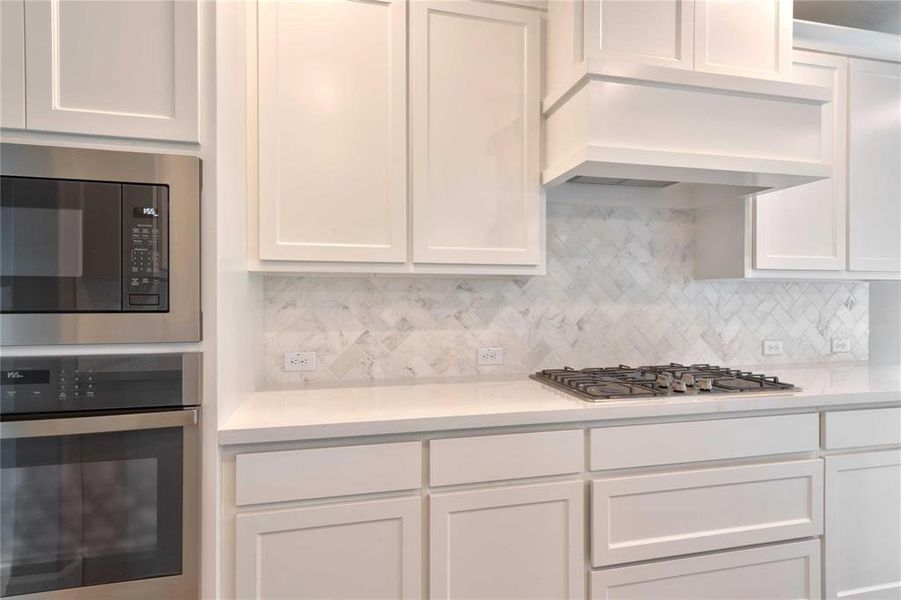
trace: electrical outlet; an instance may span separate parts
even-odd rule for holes
[[[481,366],[492,365],[502,365],[504,362],[504,351],[503,347],[483,347],[478,349],[477,356],[477,364]]]
[[[831,343],[831,350],[833,354],[848,353],[851,351],[851,342],[850,338],[832,338]]]
[[[762,352],[764,356],[778,356],[784,354],[784,345],[782,340],[764,340],[762,348]]]
[[[299,371],[306,372],[315,371],[317,367],[316,364],[316,356],[315,352],[286,352],[284,355],[284,370],[288,372],[295,372]]]

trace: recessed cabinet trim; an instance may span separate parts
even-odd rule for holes
[[[25,129],[25,49],[24,22],[25,0],[3,0],[0,4],[0,24],[2,28],[0,35],[0,58],[2,62],[0,66],[0,95],[0,127],[6,128]]]
[[[26,127],[30,130],[190,142],[199,142],[199,3],[195,0],[172,0],[140,3],[126,2],[80,2],[76,0],[30,0],[25,3],[26,87]],[[123,65],[148,81],[146,90],[130,85],[116,86],[112,74]]]

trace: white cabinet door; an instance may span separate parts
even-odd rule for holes
[[[858,59],[850,59],[849,129],[849,269],[854,270],[881,271],[901,271],[901,169],[901,64]]]
[[[258,11],[259,151],[260,259],[350,262],[404,262],[406,257],[406,3],[402,0],[360,2],[348,0],[312,0],[301,2],[260,2]]]
[[[470,598],[492,599],[499,598],[583,599],[584,586],[584,483],[570,482],[458,492],[432,495],[430,502],[430,595],[431,599]]]
[[[833,164],[833,174],[831,178],[774,192],[757,195],[754,201],[754,267],[758,269],[813,270],[843,270],[846,266],[846,232],[847,88],[848,59],[839,56],[799,51],[794,54],[793,81],[831,87],[834,94],[833,101],[823,105],[822,136],[825,141],[823,161]]]
[[[866,600],[901,598],[901,451],[889,450],[827,457],[825,476],[825,595],[826,599],[851,598]]]
[[[693,65],[694,0],[605,0],[601,2],[585,2],[585,20],[588,25],[585,29],[585,46],[589,56],[654,65],[691,69]]]
[[[24,12],[25,0],[2,0],[0,4],[0,127],[21,129],[25,127],[25,69]]]
[[[695,0],[694,63],[695,70],[716,73],[762,78],[787,80],[791,78],[792,25],[792,0]]]
[[[820,600],[820,544],[817,539],[787,544],[781,544],[666,561],[662,561],[594,571],[591,575],[591,600],[738,600]]]
[[[465,0],[433,1],[423,0],[411,3],[411,162],[412,166],[413,260],[418,263],[533,265],[540,262],[541,197],[539,164],[540,70],[540,13],[533,10]]]
[[[282,600],[417,598],[421,596],[421,499],[417,498],[396,499],[322,506],[237,515],[235,584],[237,599]]]
[[[28,0],[25,8],[27,129],[47,131],[195,142],[199,140],[198,7],[196,0],[139,0],[124,2],[113,0]]]

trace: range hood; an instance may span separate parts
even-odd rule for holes
[[[574,74],[570,84],[547,98],[542,106],[546,122],[546,150],[543,183],[549,188],[566,182],[588,184],[652,187],[689,184],[694,188],[708,186],[730,190],[729,198],[759,191],[786,188],[831,176],[831,146],[829,127],[832,92],[828,87],[773,80],[692,71],[587,58],[582,71]]]

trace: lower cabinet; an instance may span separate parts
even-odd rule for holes
[[[274,600],[391,598],[400,599],[418,598],[421,594],[421,501],[418,497],[360,502],[243,514],[236,516],[236,597],[240,599]]]
[[[583,514],[585,489],[581,481],[566,482],[433,494],[430,501],[430,596],[433,600],[455,598],[531,598],[584,599],[585,555]]]
[[[886,450],[826,457],[825,475],[825,595],[826,599],[849,598],[864,600],[901,598],[901,450]]]
[[[820,598],[820,540],[807,540],[800,542],[774,545],[755,548],[595,571],[591,576],[591,599],[596,600],[674,600],[678,599],[705,600],[744,599],[769,600],[815,600]]]

